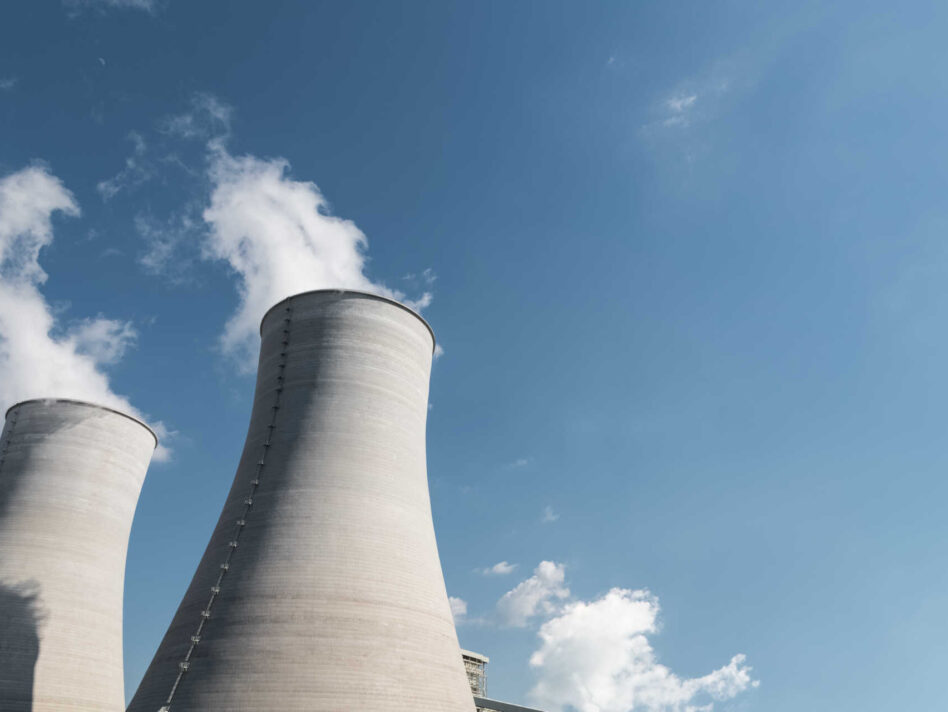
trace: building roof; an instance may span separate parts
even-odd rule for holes
[[[497,712],[543,712],[535,709],[494,700],[488,698],[474,697],[476,707]]]
[[[489,663],[489,657],[478,653],[462,649],[461,652],[463,657],[467,657],[484,663]]]

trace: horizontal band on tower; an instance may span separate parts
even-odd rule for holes
[[[278,302],[268,309],[261,320],[260,331],[261,337],[264,322],[275,309],[296,298],[316,294],[334,294],[343,295],[348,294],[373,299],[391,304],[404,310],[416,317],[424,325],[431,335],[433,352],[436,345],[436,338],[433,330],[429,323],[416,311],[403,303],[391,298],[366,291],[347,289],[319,289],[302,292],[292,295]]]

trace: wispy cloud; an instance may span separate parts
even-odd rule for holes
[[[517,564],[511,564],[506,561],[502,561],[489,567],[478,569],[476,571],[481,574],[487,576],[497,576],[510,574],[517,568]]]
[[[120,191],[133,189],[147,182],[153,173],[153,168],[144,162],[147,148],[144,138],[138,132],[130,132],[128,138],[133,144],[132,153],[126,158],[125,165],[121,171],[111,178],[99,182],[96,187],[103,200],[108,201],[117,195]]]
[[[529,659],[537,678],[529,696],[535,704],[552,712],[561,712],[566,709],[602,712],[711,712],[715,702],[726,701],[759,684],[752,676],[744,655],[735,655],[728,664],[702,677],[682,678],[660,663],[648,637],[658,632],[659,601],[647,591],[615,588],[597,600],[569,602],[557,615],[544,623],[539,630],[540,646]]]
[[[85,10],[94,10],[102,12],[110,10],[123,9],[141,10],[150,13],[154,13],[160,8],[160,4],[159,0],[63,0],[63,6],[72,13],[76,13]]]
[[[426,268],[420,273],[408,273],[403,276],[402,280],[416,286],[420,284],[431,287],[438,278],[432,268]]]
[[[212,141],[217,145],[223,144],[230,134],[233,115],[233,108],[213,95],[205,92],[198,92],[193,95],[190,102],[190,110],[183,113],[170,116],[159,121],[159,130],[170,135],[185,139],[201,139]]]
[[[560,515],[554,511],[550,505],[548,505],[544,508],[541,520],[544,523],[551,523],[557,521],[560,517]]]
[[[683,81],[675,89],[664,94],[654,105],[653,112],[658,118],[642,127],[647,136],[667,130],[683,130],[713,118],[720,112],[722,99],[727,95],[734,85],[733,75],[734,69],[731,62],[718,62],[703,75]]]
[[[456,625],[465,620],[468,609],[468,605],[463,599],[449,596],[449,602],[452,616]]]
[[[521,456],[505,464],[503,469],[509,470],[522,469],[527,467],[533,463],[533,458],[529,456]]]
[[[130,322],[124,322],[108,319],[99,314],[96,318],[86,318],[79,320],[69,327],[66,337],[76,344],[78,353],[87,356],[100,365],[111,365],[119,362],[130,347],[134,345],[138,337],[137,332]]]
[[[0,91],[11,91],[17,86],[19,82],[19,78],[11,76],[9,77],[0,77]]]
[[[44,165],[36,164],[0,178],[0,401],[7,406],[25,399],[54,397],[84,400],[112,407],[140,417],[141,413],[124,397],[114,393],[104,369],[118,361],[135,342],[137,335],[132,323],[98,316],[63,325],[39,289],[48,278],[39,261],[41,251],[53,242],[53,217],[57,214],[75,217],[81,213],[74,195]],[[169,453],[165,442],[156,453],[156,459],[166,459]],[[167,430],[159,422],[153,426],[160,434],[167,435]]]
[[[674,96],[666,100],[665,105],[670,115],[665,118],[662,123],[666,126],[685,125],[689,122],[689,115],[691,110],[695,105],[698,99],[696,94]]]
[[[165,219],[160,219],[148,213],[139,213],[134,220],[135,229],[145,244],[145,251],[137,257],[139,263],[147,273],[162,276],[175,285],[192,282],[194,262],[200,258],[200,242],[204,226],[198,206],[191,205]]]
[[[666,102],[666,104],[670,110],[674,113],[680,114],[694,105],[697,100],[697,94],[692,94],[690,95],[682,95],[670,98]]]

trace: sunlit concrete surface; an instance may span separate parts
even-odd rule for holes
[[[433,337],[424,320],[394,301],[354,292],[322,291],[299,295],[274,306],[264,319],[256,392],[244,453],[218,523],[191,584],[129,708],[130,712],[155,712],[165,706],[173,712],[389,712],[394,708],[474,712],[447,597],[432,524],[426,469],[425,432]]]
[[[139,421],[103,407],[72,401],[46,400],[20,403],[8,411],[0,443],[0,709],[4,712],[121,712],[124,706],[122,643],[123,589],[128,538],[138,497],[156,442],[153,433]]]

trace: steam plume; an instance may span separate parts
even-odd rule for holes
[[[239,357],[240,362],[251,368],[256,354],[259,322],[268,308],[284,298],[303,291],[325,288],[349,288],[399,298],[402,294],[369,280],[364,274],[366,237],[353,222],[331,215],[327,201],[314,182],[293,180],[288,174],[289,164],[284,158],[264,159],[249,155],[234,156],[219,146],[212,150],[209,176],[212,186],[210,202],[202,215],[209,228],[205,246],[207,256],[225,261],[236,274],[240,305],[226,325],[222,338],[224,350]],[[424,298],[415,307],[424,306],[430,298]]]
[[[84,400],[114,408],[141,417],[140,413],[125,398],[114,393],[102,368],[119,360],[136,339],[136,332],[130,323],[101,317],[83,319],[64,329],[57,321],[39,288],[48,278],[39,261],[40,251],[53,242],[52,216],[56,213],[78,217],[80,210],[74,196],[44,165],[33,165],[0,178],[0,405],[4,408],[26,399],[51,397]],[[155,458],[165,459],[169,452],[161,446]]]
[[[221,335],[221,348],[247,372],[255,367],[260,319],[273,304],[297,293],[319,289],[356,289],[398,299],[419,310],[431,303],[431,292],[424,292],[418,300],[406,300],[404,293],[369,279],[365,274],[367,237],[352,221],[331,215],[329,203],[315,183],[291,177],[289,162],[283,157],[263,158],[252,155],[234,155],[228,147],[233,110],[210,94],[196,94],[189,112],[164,119],[159,125],[162,135],[179,140],[203,140],[206,144],[206,171],[201,171],[209,197],[199,210],[174,217],[163,229],[142,218],[137,227],[149,246],[141,261],[148,271],[165,273],[174,280],[187,262],[187,251],[198,244],[201,259],[224,261],[236,277],[239,303]],[[131,183],[128,164],[145,174],[151,171],[141,155],[133,154],[122,172],[102,184],[115,188]],[[430,287],[436,278],[430,269],[421,273],[421,282]]]

